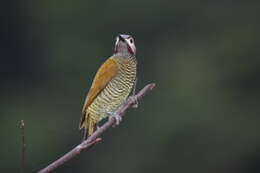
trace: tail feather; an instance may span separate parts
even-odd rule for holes
[[[95,124],[92,118],[90,118],[90,117],[87,113],[84,117],[83,115],[82,118],[80,122],[79,128],[82,129],[84,126],[85,130],[84,128],[84,133],[83,140],[84,140],[89,136],[93,134],[94,130],[94,126]]]
[[[79,129],[83,129],[81,128],[85,127],[85,120],[87,115],[84,111],[81,116],[81,117],[79,125]]]
[[[88,136],[92,135],[94,131],[94,123],[93,119],[92,119],[88,116],[87,120],[87,124],[86,124],[88,131]]]

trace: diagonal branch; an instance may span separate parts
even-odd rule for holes
[[[90,136],[87,139],[57,160],[38,172],[39,173],[47,173],[52,171],[63,164],[82,152],[83,150],[87,150],[89,149],[101,141],[101,138],[97,138],[100,136],[109,128],[114,125],[116,121],[115,118],[110,118],[109,120],[98,129]],[[155,83],[152,83],[147,85],[140,91],[134,96],[129,97],[125,104],[118,108],[118,109],[115,113],[121,116],[122,118],[125,114],[126,110],[136,103],[136,99],[138,101],[147,93],[151,91],[155,87]]]

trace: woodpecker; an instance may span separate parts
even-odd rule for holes
[[[117,124],[121,121],[121,117],[113,113],[118,109],[126,100],[132,91],[134,95],[137,78],[137,68],[136,49],[133,37],[125,34],[121,34],[116,37],[116,40],[113,55],[106,60],[100,67],[97,72],[85,100],[79,125],[79,129],[85,128],[85,134],[83,140],[94,132],[95,126],[103,119],[109,116],[114,116]]]

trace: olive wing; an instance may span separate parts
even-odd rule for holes
[[[89,107],[94,100],[107,85],[117,74],[118,70],[118,67],[116,62],[113,58],[109,58],[103,63],[97,72],[95,76],[90,89],[85,100],[85,102],[82,111],[82,115],[79,126],[81,129],[85,121],[87,108]]]

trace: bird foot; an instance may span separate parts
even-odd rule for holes
[[[131,96],[132,101],[133,99],[133,103],[132,107],[134,108],[138,108],[138,101],[137,96],[133,95],[134,96]]]
[[[122,120],[122,117],[119,115],[115,113],[108,113],[110,114],[109,119],[114,118],[116,122],[114,126],[112,127],[115,127],[115,125],[119,125]]]

